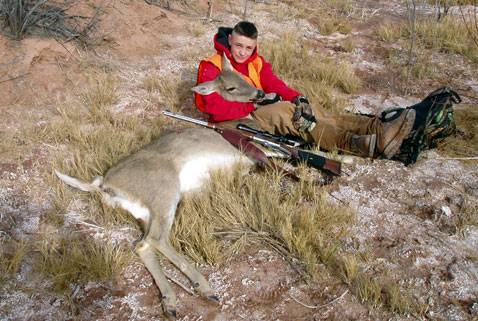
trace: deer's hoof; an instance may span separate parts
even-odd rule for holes
[[[219,303],[219,300],[217,296],[215,295],[211,295],[207,297],[208,299],[214,301],[215,303]]]
[[[176,310],[174,309],[165,309],[165,314],[168,320],[173,321],[175,321],[177,317]]]

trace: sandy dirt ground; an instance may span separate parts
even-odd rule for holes
[[[11,239],[33,241],[43,233],[52,232],[43,219],[51,204],[34,188],[48,183],[57,148],[44,143],[23,141],[19,134],[25,125],[24,119],[53,119],[59,99],[77,96],[79,89],[84,88],[88,73],[86,65],[102,63],[118,70],[122,83],[115,109],[131,111],[150,117],[159,117],[165,97],[157,96],[157,106],[145,106],[144,90],[138,85],[144,76],[154,71],[162,78],[174,74],[187,85],[195,83],[198,60],[190,58],[212,54],[212,39],[219,26],[230,26],[241,19],[243,2],[221,1],[214,8],[212,21],[205,21],[207,1],[196,1],[194,6],[185,7],[176,4],[171,11],[142,1],[110,1],[106,17],[101,26],[103,35],[100,46],[87,51],[78,49],[71,43],[61,44],[53,39],[30,37],[18,42],[0,34],[0,137],[14,139],[19,146],[26,145],[19,156],[6,149],[0,150],[0,244],[5,247]],[[377,160],[344,165],[344,175],[327,187],[331,201],[347,204],[356,212],[357,220],[345,242],[349,251],[363,251],[368,245],[373,258],[367,268],[382,271],[386,269],[402,284],[413,290],[413,295],[427,310],[421,318],[433,320],[478,320],[478,227],[470,225],[458,236],[454,230],[454,222],[467,202],[476,202],[478,195],[478,167],[476,163],[450,159],[432,149],[417,164],[407,167],[396,161]],[[391,320],[416,319],[416,316],[393,313],[385,307],[371,308],[332,276],[305,280],[287,260],[268,246],[253,245],[232,259],[217,266],[198,266],[218,295],[219,304],[209,303],[173,284],[178,296],[178,320]],[[397,1],[371,1],[355,2],[361,17],[353,20],[353,32],[345,36],[338,33],[323,37],[309,19],[282,14],[280,21],[274,15],[287,9],[287,5],[276,1],[249,1],[247,19],[255,22],[263,37],[277,37],[281,30],[296,30],[298,35],[313,42],[320,54],[351,64],[364,83],[352,95],[338,94],[346,98],[351,112],[377,113],[388,107],[407,106],[417,103],[434,89],[448,84],[461,93],[471,96],[477,94],[478,82],[476,71],[460,55],[447,55],[445,59],[453,59],[453,65],[443,64],[441,79],[413,83],[407,96],[403,95],[403,83],[385,66],[386,50],[391,44],[378,41],[373,35],[374,28],[384,20],[394,21],[404,14],[406,8]],[[73,286],[77,311],[72,313],[71,305],[65,297],[52,294],[48,280],[35,279],[31,260],[25,259],[15,277],[0,283],[0,320],[162,320],[161,296],[150,275],[141,263],[130,264],[116,281],[83,283]],[[98,238],[111,238],[112,242],[135,242],[141,231],[129,228],[112,231],[92,228],[88,232]],[[170,264],[162,262],[169,277],[187,285],[188,280]],[[339,41],[345,37],[353,38],[356,48],[350,52],[340,50]],[[191,98],[184,105],[184,113],[198,117]],[[440,68],[442,57],[432,57]],[[192,29],[203,29],[202,33],[195,35]],[[8,256],[8,246],[3,249]]]

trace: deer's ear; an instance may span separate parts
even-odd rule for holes
[[[230,61],[227,57],[225,53],[223,53],[222,65],[222,69],[223,71],[230,70],[228,71],[233,71],[233,67]]]
[[[196,86],[191,88],[194,92],[196,92],[201,95],[208,95],[216,91],[214,81],[208,81]]]

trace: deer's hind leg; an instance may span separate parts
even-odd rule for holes
[[[164,275],[158,262],[154,248],[149,245],[146,241],[142,240],[135,246],[135,251],[142,260],[143,262],[155,281],[156,284],[160,290],[162,297],[162,301],[163,309],[169,319],[176,319],[176,297],[174,291],[171,287],[168,281]]]
[[[170,233],[172,226],[174,216],[180,199],[178,194],[174,199],[173,195],[169,195],[169,197],[173,197],[168,213],[155,213],[155,209],[165,208],[162,206],[153,206],[149,229],[147,235],[145,235],[144,240],[160,252],[172,263],[184,273],[191,281],[195,290],[204,297],[218,302],[218,300],[208,282],[200,272],[172,247],[170,240]],[[158,199],[158,203],[163,203],[165,195],[162,195],[162,197]]]
[[[147,236],[146,241],[153,246],[167,258],[172,263],[178,268],[191,280],[194,289],[204,297],[218,302],[218,300],[209,284],[202,274],[171,246],[169,238],[169,234],[164,231],[160,233],[151,233]],[[159,224],[155,224],[154,215],[150,231],[162,230],[165,228]],[[156,236],[160,234],[160,238]]]
[[[157,239],[169,238],[171,229],[175,214],[176,209],[180,199],[180,191],[179,180],[173,168],[168,171],[164,171],[160,177],[151,175],[149,182],[151,183],[156,179],[151,186],[157,186],[158,188],[149,190],[143,195],[151,206],[143,237],[141,241],[135,246],[135,251],[142,260],[153,278],[161,293],[163,309],[168,319],[176,319],[176,297],[174,292],[163,272],[158,260],[156,251],[158,248],[154,241]]]

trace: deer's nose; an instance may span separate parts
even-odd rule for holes
[[[257,97],[259,99],[263,99],[265,96],[265,92],[261,90],[258,90]]]

